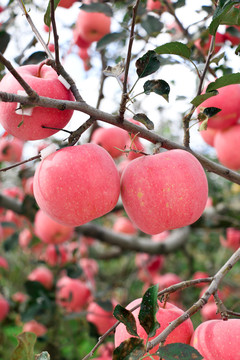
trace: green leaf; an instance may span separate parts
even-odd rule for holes
[[[226,15],[231,9],[235,4],[239,4],[239,1],[238,1],[227,0],[223,2],[219,2],[219,4],[216,9],[214,13],[212,21],[209,26],[209,31],[211,35],[215,35],[218,27],[224,20],[224,18]]]
[[[204,109],[203,112],[208,118],[212,117],[217,114],[217,113],[221,111],[221,109],[214,107],[208,107]]]
[[[131,312],[123,307],[119,304],[115,307],[113,314],[117,320],[124,324],[126,327],[126,329],[128,332],[130,334],[138,337],[136,322],[132,312]]]
[[[159,21],[160,20],[156,17],[151,15],[147,15],[141,22],[141,25],[148,35],[153,36],[157,36],[163,28],[163,23]]]
[[[240,25],[240,13],[239,8],[232,7],[223,18],[221,21],[221,24],[228,25]],[[228,32],[228,28],[226,31]]]
[[[148,95],[152,92],[153,92],[161,96],[167,101],[168,101],[168,96],[170,91],[170,87],[168,83],[166,81],[162,80],[150,80],[146,81],[143,87],[144,87],[144,91],[146,95]]]
[[[139,360],[145,353],[146,352],[143,339],[135,338],[131,337],[120,344],[121,345],[114,350],[112,359],[115,360]]]
[[[43,294],[49,293],[48,292],[48,291],[43,285],[43,284],[37,281],[32,281],[28,280],[24,283],[26,290],[27,294],[33,298],[35,298],[34,299],[39,297]]]
[[[194,98],[191,102],[195,107],[199,106],[200,104],[209,98],[217,95],[218,93],[218,91],[217,90],[213,90],[213,91],[205,93],[206,94],[199,95]]]
[[[24,61],[21,65],[36,64],[38,64],[43,61],[47,59],[47,55],[46,52],[42,51],[37,51],[32,54],[26,59]]]
[[[158,351],[153,355],[155,355],[159,356],[162,358],[164,357],[165,360],[202,360],[203,356],[195,349],[189,345],[187,344],[179,343],[175,343],[173,344],[169,344],[163,347],[159,347]]]
[[[17,336],[18,344],[13,353],[10,360],[34,360],[34,347],[36,340],[37,336],[34,333],[28,332],[24,333],[21,333],[21,334]]]
[[[133,116],[133,119],[140,122],[145,125],[148,130],[153,130],[154,128],[154,123],[143,113],[138,113]]]
[[[44,15],[44,23],[48,26],[50,27],[51,21],[51,13],[50,0],[49,1],[48,6],[46,11]],[[54,9],[56,9],[60,1],[61,0],[54,0]]]
[[[109,5],[101,3],[93,3],[89,4],[84,4],[79,8],[87,12],[94,12],[103,13],[108,16],[111,17],[113,16],[113,12],[111,7]]]
[[[98,50],[98,51],[103,49],[107,47],[106,46],[113,42],[119,41],[125,38],[126,38],[126,32],[124,31],[120,32],[115,32],[107,34],[100,39],[97,43],[96,49]]]
[[[225,53],[224,52],[216,56],[212,59],[211,59],[210,63],[216,63],[214,64],[218,65],[220,61],[221,60],[224,58]]]
[[[199,131],[206,131],[208,126],[208,118],[203,121],[201,123],[199,127]]]
[[[157,295],[158,293],[158,285],[153,285],[155,286],[150,287],[145,293],[142,299],[139,315],[138,317],[141,325],[144,329],[148,335],[149,337],[153,337],[155,335],[156,331],[160,326],[156,318],[156,314],[159,308],[158,303]]]
[[[217,79],[209,84],[206,90],[206,92],[210,92],[213,90],[215,90],[228,85],[235,84],[240,84],[240,72],[238,73],[237,73],[225,75]]]
[[[142,78],[147,76],[155,72],[159,69],[160,65],[160,62],[156,53],[152,50],[149,51],[136,61],[137,75],[138,73],[139,78]]]
[[[185,58],[189,59],[191,54],[191,50],[184,44],[176,41],[174,42],[167,43],[156,48],[155,51],[158,54],[167,54],[178,55]]]
[[[3,54],[5,51],[7,47],[11,37],[10,36],[6,31],[2,30],[1,32],[0,30],[0,52]]]
[[[76,263],[70,263],[66,265],[65,264],[64,268],[67,273],[67,277],[68,276],[71,278],[77,278],[82,275],[83,271],[81,267]]]

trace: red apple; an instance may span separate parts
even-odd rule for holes
[[[24,189],[25,193],[30,195],[33,196],[33,181],[34,177],[32,176],[28,178],[27,178],[24,185]]]
[[[162,268],[164,264],[164,256],[160,255],[151,255],[144,253],[137,253],[135,257],[135,263],[139,270],[138,273],[138,277],[141,281],[145,282],[148,286],[148,287],[153,283],[153,279],[159,272]]]
[[[33,237],[32,233],[29,228],[24,228],[19,234],[19,241],[18,239],[20,247],[24,249],[27,248],[31,241]]]
[[[169,324],[171,322],[176,319],[183,314],[183,310],[168,302],[163,305],[163,304],[158,301],[159,309],[156,315],[156,319],[161,325],[159,329],[158,328],[154,337],[148,339],[150,341],[154,338],[158,336]],[[193,325],[190,319],[188,319],[180,325],[169,334],[166,340],[165,345],[178,342],[189,344],[191,337],[193,333]],[[116,329],[115,334],[115,347],[117,347],[125,340],[132,336],[127,332],[125,325],[121,323]],[[132,312],[132,313],[135,318],[136,322],[138,335],[142,338],[146,340],[148,336],[145,331],[140,324],[138,316],[140,309],[138,308]],[[141,299],[136,299],[129,304],[126,308],[130,309],[141,302]],[[160,345],[156,345],[151,351],[150,349],[150,354],[155,353]],[[153,356],[153,359],[160,359],[156,356]],[[145,360],[150,360],[150,357],[146,357]]]
[[[238,45],[239,45],[240,41],[240,26],[236,26],[232,27],[227,26],[226,29],[226,31],[224,35],[226,40],[229,40],[233,46]],[[232,35],[230,31],[227,31],[228,28],[232,28],[236,34]]]
[[[226,233],[226,239],[222,237],[220,237],[220,241],[221,245],[227,248],[229,248],[235,251],[240,247],[240,230],[235,228],[227,228]]]
[[[7,316],[9,312],[10,306],[9,307],[9,303],[0,293],[0,322],[2,322]]]
[[[9,265],[7,261],[4,257],[0,256],[0,268],[4,268],[5,270],[9,270]]]
[[[89,42],[83,39],[80,35],[77,28],[74,28],[73,31],[73,42],[81,49],[88,49],[90,47],[91,43],[92,42]]]
[[[48,46],[48,47],[51,52],[55,52],[55,45],[52,43],[51,42]]]
[[[170,231],[164,231],[158,234],[153,235],[151,238],[154,242],[163,242],[167,239],[170,234]]]
[[[56,221],[69,226],[78,226],[104,215],[113,209],[117,203],[120,191],[120,182],[117,169],[113,160],[106,150],[99,146],[94,144],[85,144],[61,149],[50,155],[40,163],[35,173],[34,180],[34,195],[39,206],[43,210]]]
[[[102,146],[104,149],[108,151],[110,155],[114,158],[118,158],[124,154],[123,152],[126,146],[129,137],[128,133],[124,130],[120,128],[116,127],[112,127],[110,128],[99,128],[94,131],[91,141],[93,143]]]
[[[36,215],[35,217],[34,226],[34,231],[37,236],[45,243],[52,244],[59,244],[64,242],[70,239],[73,235],[73,229],[72,227],[63,225],[55,221],[50,217],[43,211],[39,210]]]
[[[58,245],[51,244],[47,246],[43,255],[43,258],[46,263],[51,266],[62,266],[67,263],[69,259],[69,255],[66,247],[61,244],[59,245]]]
[[[214,139],[217,132],[217,130],[209,127],[205,130],[199,131],[201,136],[202,136],[203,140],[209,145],[213,147],[214,147]]]
[[[163,12],[166,11],[166,7],[164,6],[160,0],[147,0],[146,10],[147,9],[149,11],[153,11],[155,10]]]
[[[76,0],[60,0],[59,4],[57,5],[60,7],[66,8],[70,8]]]
[[[222,110],[208,120],[208,128],[217,129],[221,130],[233,125],[237,123],[237,122],[240,117],[240,107],[238,106],[240,97],[240,84],[232,84],[234,85],[229,85],[218,89],[219,94],[208,99],[203,102],[198,109],[199,113],[201,108],[212,107],[220,108]]]
[[[51,289],[53,285],[53,273],[47,267],[43,266],[39,266],[33,270],[28,276],[28,280],[32,281],[36,281],[41,283],[46,289]]]
[[[198,39],[194,42],[195,46],[205,54],[203,55],[207,55],[208,53],[211,41],[211,36],[209,35],[207,35],[202,38]],[[215,39],[215,43],[214,54],[218,53],[223,45],[225,41],[225,35],[218,32],[217,31]]]
[[[193,274],[192,279],[195,280],[203,278],[206,278],[210,276],[208,273],[201,271],[197,271]],[[206,283],[200,283],[198,284],[194,285],[197,287],[205,287],[206,285]]]
[[[92,12],[92,13],[81,10],[80,11],[78,15],[76,23],[75,30],[80,36],[82,39],[89,43],[100,40],[102,37],[110,32],[111,18],[102,13],[94,12]]]
[[[240,128],[240,124],[237,124],[221,131],[218,131],[214,139],[214,146],[216,150],[218,159],[220,163],[229,168],[233,170],[240,170],[240,157],[239,144]]]
[[[25,294],[21,292],[17,292],[12,295],[12,300],[18,303],[23,303],[27,300],[28,296]]]
[[[56,300],[59,305],[64,308],[69,312],[74,312],[81,311],[86,305],[89,300],[91,294],[89,289],[85,283],[78,279],[73,279],[66,276],[58,280],[57,287],[57,291]]]
[[[215,302],[210,302],[206,304],[205,304],[201,310],[200,311],[202,318],[203,321],[211,320],[216,319],[221,319],[221,314],[219,313],[217,313],[217,306]]]
[[[86,317],[87,321],[93,323],[96,327],[98,331],[99,334],[102,335],[110,328],[116,323],[116,319],[113,315],[113,311],[115,306],[117,305],[117,301],[115,300],[111,300],[113,306],[112,311],[107,311],[102,308],[102,307],[95,302],[91,302],[88,307],[87,310],[87,315]]]
[[[182,227],[194,223],[201,215],[205,207],[208,195],[208,188],[206,176],[201,165],[195,157],[189,153],[183,150],[173,150],[153,155],[143,156],[130,162],[123,172],[121,179],[121,194],[124,207],[129,217],[136,226],[142,231],[148,234],[154,235],[166,230]]]
[[[133,223],[126,217],[122,216],[121,217],[117,217],[117,218],[113,225],[113,230],[116,232],[130,234],[135,235],[137,232],[137,230]]]
[[[31,332],[35,334],[39,337],[45,335],[47,331],[47,328],[42,324],[34,320],[30,320],[32,321],[26,322],[23,326],[23,332]]]
[[[23,142],[17,138],[13,138],[11,139],[7,137],[1,137],[0,142],[0,161],[16,162],[20,162],[21,160],[23,148]]]
[[[158,274],[154,276],[153,277],[153,283],[156,284],[158,283],[159,285],[159,291],[163,290],[166,288],[179,283],[182,282],[182,279],[177,275],[173,273],[166,273],[162,275]],[[170,294],[170,299],[174,301],[178,300],[180,295],[180,294],[179,290],[174,292]]]
[[[86,48],[79,48],[78,54],[80,58],[84,61],[88,61],[90,58],[88,51],[88,49]]]
[[[69,121],[73,113],[72,109],[63,111],[52,108],[35,107],[26,109],[22,112],[16,113],[17,103],[12,102],[0,102],[0,112],[1,114],[0,121],[2,125],[9,134],[13,135],[22,140],[34,140],[46,138],[56,133],[59,130],[46,129],[41,126],[44,126],[63,129]],[[68,100],[73,101],[74,99],[71,91],[66,89],[64,85],[59,81],[57,73],[50,66],[32,65],[27,65],[18,68],[17,71],[32,88],[41,96],[53,98],[61,100]],[[17,94],[19,90],[24,90],[11,73],[6,74],[0,82],[0,91]],[[27,115],[25,111],[30,111],[31,114]]]
[[[214,360],[218,359],[225,360],[240,360],[239,345],[240,323],[240,319],[230,319],[226,321],[220,320],[212,320],[206,321],[200,324],[195,330],[191,340],[191,345],[199,351],[199,353],[205,358],[202,360]]]

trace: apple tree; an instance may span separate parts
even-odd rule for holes
[[[239,136],[240,132],[240,96],[239,47],[240,31],[239,0],[194,1],[182,0],[87,0],[83,1],[67,0],[6,0],[0,7],[0,119],[1,128],[0,149],[0,359],[42,359],[68,360],[97,358],[102,360],[155,359],[240,360],[239,345],[240,320],[239,299],[240,220],[239,216],[240,174]]]

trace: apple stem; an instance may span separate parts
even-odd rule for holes
[[[40,63],[37,74],[36,76],[40,78],[41,78],[41,70],[44,65],[46,65],[46,61],[42,61],[44,62]]]

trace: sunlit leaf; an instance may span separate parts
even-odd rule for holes
[[[238,73],[237,73],[225,75],[217,79],[209,84],[206,90],[206,92],[209,92],[220,88],[229,85],[236,84],[240,84],[240,72]]]
[[[94,12],[103,13],[108,16],[110,17],[113,16],[113,12],[111,7],[109,5],[101,3],[92,3],[90,4],[82,4],[80,8],[80,9],[85,11],[88,12]]]
[[[218,93],[217,89],[212,91],[208,92],[204,94],[196,96],[191,102],[193,105],[197,107],[198,106],[203,102],[209,98],[217,95]]]
[[[239,4],[239,1],[227,0],[223,2],[220,1],[215,11],[213,16],[212,21],[209,26],[209,31],[211,35],[215,35],[216,32],[218,27],[224,20],[224,18],[234,5]]]
[[[133,119],[140,122],[145,125],[148,130],[153,130],[154,128],[154,123],[143,113],[138,113],[133,116]]]
[[[51,4],[50,0],[49,1],[48,6],[44,16],[44,23],[49,27],[50,27],[51,21],[51,7],[50,3]],[[54,0],[54,9],[56,9],[60,1],[61,0]]]
[[[191,54],[191,50],[184,44],[176,41],[174,42],[167,43],[156,48],[155,51],[158,54],[167,54],[178,55],[185,58],[189,59]]]
[[[147,76],[155,72],[159,69],[160,65],[160,60],[159,62],[158,55],[152,50],[149,51],[136,61],[137,75],[138,73],[139,78],[142,78]]]

